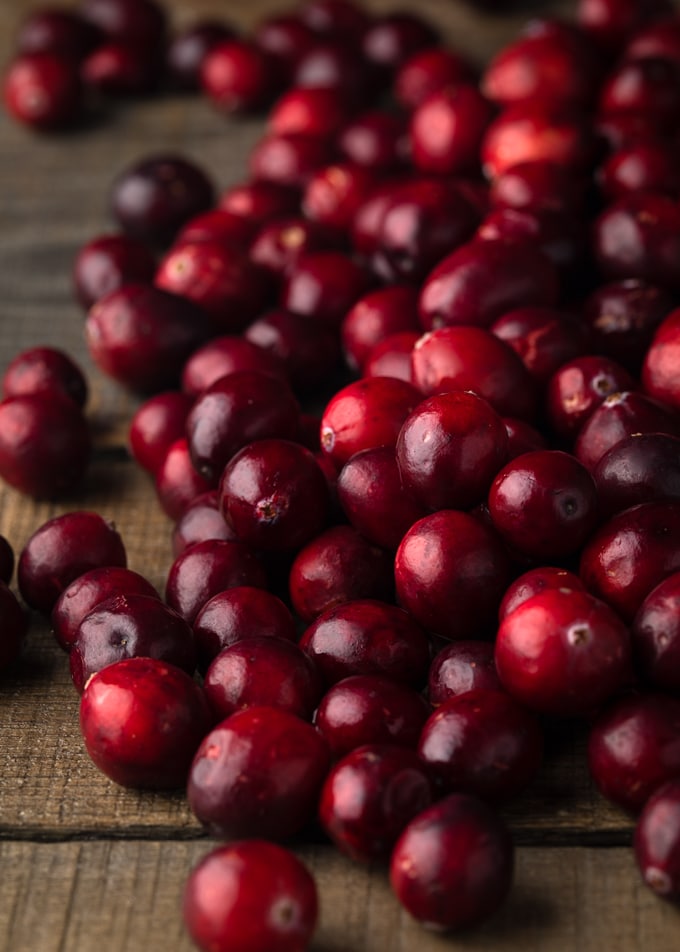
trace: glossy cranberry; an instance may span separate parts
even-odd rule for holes
[[[285,374],[280,361],[276,355],[243,337],[232,335],[225,335],[213,339],[191,354],[184,366],[182,373],[182,390],[191,397],[197,397],[211,386],[219,379],[231,373],[250,371],[267,373],[282,378]]]
[[[0,535],[0,580],[9,586],[13,574],[15,561],[14,551],[9,541],[2,535]]]
[[[663,433],[635,433],[616,444],[602,456],[592,474],[597,484],[601,510],[605,515],[610,516],[627,508],[643,503],[669,499],[680,500],[680,438]]]
[[[366,30],[363,37],[362,48],[364,54],[371,63],[387,71],[399,69],[413,54],[436,43],[438,39],[436,31],[432,25],[416,14],[405,11],[396,11],[377,18]]]
[[[437,707],[453,697],[481,690],[486,693],[501,691],[502,687],[495,668],[493,643],[481,641],[456,641],[449,644],[438,652],[432,660],[428,678],[428,698],[431,705]]]
[[[300,194],[297,189],[273,182],[255,181],[230,187],[220,198],[220,208],[242,217],[252,223],[253,227],[258,227],[281,217],[288,217],[299,213]]]
[[[331,686],[322,699],[315,714],[315,723],[318,730],[326,740],[333,756],[338,758],[365,744],[388,744],[415,749],[423,726],[430,712],[428,704],[416,690],[388,677],[377,675],[354,675],[346,678]]]
[[[473,77],[474,71],[470,63],[458,52],[439,46],[432,46],[416,52],[401,65],[395,77],[393,91],[395,99],[406,111],[413,111],[432,95],[450,87],[458,86],[467,82]]]
[[[339,252],[328,251],[304,256],[292,270],[284,286],[281,297],[281,305],[294,313],[313,318],[333,328],[339,327],[344,316],[362,295],[370,289],[370,278],[366,271],[349,257]]]
[[[401,285],[397,284],[373,291],[358,300],[343,319],[341,328],[343,347],[347,362],[352,369],[361,371],[374,345],[392,334],[402,331],[414,331],[418,330],[417,306],[418,290],[410,285]]]
[[[602,115],[595,118],[593,126],[595,133],[600,145],[607,154],[642,143],[661,141],[668,139],[668,134],[656,116],[646,113],[630,112],[621,112]]]
[[[163,41],[166,29],[166,15],[162,7],[153,0],[81,0],[80,13],[87,21],[108,37],[152,49],[159,46]]]
[[[356,46],[334,38],[326,38],[303,53],[295,66],[293,73],[293,86],[305,89],[329,89],[344,99],[346,106],[351,112],[376,98],[376,76],[374,71]]]
[[[636,661],[645,679],[655,688],[676,694],[680,689],[680,571],[669,576],[651,591],[636,614],[631,631]]]
[[[517,701],[540,713],[571,717],[586,716],[625,686],[630,673],[631,649],[628,628],[610,608],[587,593],[568,589],[547,589],[529,598],[504,617],[498,630],[495,649],[496,668],[503,686]]]
[[[275,94],[279,77],[275,61],[250,41],[232,39],[217,43],[208,51],[202,62],[200,70],[200,82],[202,90],[216,108],[225,113],[241,113],[259,111],[271,101]]]
[[[609,75],[600,92],[599,103],[600,112],[606,115],[619,112],[646,113],[656,118],[664,125],[672,125],[676,120],[680,105],[680,71],[679,64],[663,59],[640,59],[625,61]]]
[[[63,128],[72,124],[79,118],[82,107],[82,88],[76,64],[60,55],[49,52],[37,52],[20,55],[10,65],[5,75],[3,87],[4,103],[9,114],[16,120],[30,127],[43,131]]]
[[[350,116],[346,97],[335,89],[324,87],[307,88],[300,86],[296,86],[286,92],[278,99],[270,113],[266,126],[273,136],[331,137],[338,133],[347,122]]]
[[[382,220],[397,188],[405,181],[402,177],[376,186],[369,196],[361,205],[355,215],[351,231],[351,242],[354,250],[366,263],[370,262],[377,253],[379,236]]]
[[[580,0],[577,9],[577,19],[579,26],[583,29],[608,53],[617,53],[629,37],[650,21],[669,12],[668,0],[652,0],[642,3],[637,0]]]
[[[245,340],[256,345],[273,358],[279,360],[295,392],[304,393],[313,392],[326,383],[341,363],[340,344],[332,328],[324,326],[312,317],[307,317],[279,309],[267,313],[250,325],[245,332]]]
[[[311,220],[329,229],[334,234],[340,236],[349,230],[356,212],[373,187],[374,179],[373,173],[360,166],[338,163],[320,169],[311,177],[306,186],[303,197],[303,213]]]
[[[28,626],[28,619],[18,600],[4,580],[0,580],[0,679],[6,670],[11,667],[21,654]]]
[[[588,747],[588,763],[592,777],[603,796],[632,813],[638,813],[656,790],[664,783],[680,775],[680,753],[677,742],[680,725],[680,699],[660,694],[625,696],[604,711],[592,727]]]
[[[452,794],[420,813],[404,830],[393,851],[390,866],[390,883],[399,901],[413,917],[431,928],[439,930],[461,929],[478,923],[491,916],[503,902],[510,888],[513,874],[513,844],[506,826],[499,816],[478,799],[464,794]]]
[[[152,253],[142,242],[124,235],[105,235],[90,241],[80,249],[75,261],[73,275],[75,293],[83,308],[88,309],[103,297],[128,283],[152,283],[156,267],[155,259]]]
[[[307,0],[300,8],[300,16],[302,20],[314,33],[323,35],[338,36],[349,41],[355,41],[361,37],[370,22],[370,16],[366,11],[352,0]]]
[[[661,323],[645,356],[642,372],[642,383],[646,392],[675,410],[680,410],[680,378],[678,374],[678,358],[680,354],[680,310],[673,310]]]
[[[508,168],[492,182],[490,193],[491,207],[533,211],[573,212],[583,206],[585,186],[567,167],[547,161],[525,161]]]
[[[254,236],[257,227],[246,218],[222,208],[216,208],[199,214],[191,218],[179,231],[174,242],[174,247],[180,247],[185,244],[194,244],[203,242],[216,243],[228,246],[236,251],[242,251],[244,247],[248,245]]]
[[[81,77],[88,91],[104,96],[126,98],[146,95],[154,91],[161,81],[161,62],[147,50],[138,46],[115,41],[111,41],[97,47],[84,61],[81,68]]]
[[[412,354],[412,380],[425,396],[456,390],[471,390],[488,401],[497,413],[529,420],[535,415],[536,399],[535,386],[521,360],[508,345],[483,328],[471,326],[451,326],[439,328],[423,336],[415,345]]]
[[[213,850],[193,868],[184,891],[183,918],[187,929],[198,949],[209,952],[296,952],[307,947],[316,926],[318,911],[317,893],[314,880],[300,860],[290,851],[264,840],[252,839],[233,843]]]
[[[363,373],[364,377],[392,377],[412,384],[411,359],[413,349],[421,335],[416,331],[402,331],[402,332],[390,335],[383,340],[378,342],[371,350],[366,361]]]
[[[190,808],[211,834],[226,837],[258,835],[277,840],[293,836],[300,831],[313,815],[321,787],[329,767],[329,749],[322,736],[309,724],[289,712],[269,707],[259,706],[240,711],[227,718],[205,737],[194,758],[188,782],[188,797]]]
[[[540,566],[524,573],[517,578],[508,586],[499,608],[499,620],[503,622],[504,618],[534,595],[550,590],[559,589],[585,592],[585,586],[579,577],[566,569],[549,566]]]
[[[202,68],[205,58],[214,47],[233,38],[234,30],[221,20],[202,19],[188,26],[174,36],[168,46],[165,58],[167,71],[172,84],[175,88],[192,92],[200,89]]]
[[[109,666],[92,677],[85,688],[80,702],[80,725],[86,749],[96,766],[114,782],[127,787],[161,789],[174,789],[182,786],[199,743],[209,729],[211,721],[209,710],[202,690],[185,672],[166,662],[149,658],[130,658]]]
[[[548,448],[548,443],[544,435],[533,426],[525,421],[510,417],[502,417],[508,438],[508,459],[513,459],[525,453]]]
[[[669,900],[677,901],[680,897],[680,780],[672,780],[660,787],[650,798],[645,806],[636,826],[634,843],[636,860],[645,882],[657,896]]]
[[[177,383],[183,364],[188,357],[206,338],[209,325],[205,314],[197,305],[183,297],[144,284],[127,284],[98,301],[89,312],[85,326],[86,339],[92,360],[107,374],[125,386],[141,393],[154,393]]]
[[[43,394],[48,397],[53,395],[70,399],[80,407],[84,406],[87,400],[88,392],[87,382],[80,367],[63,351],[49,347],[35,347],[21,352],[9,363],[2,378],[2,386],[3,398],[35,394]]]
[[[442,510],[415,523],[404,537],[397,551],[395,562],[395,579],[399,602],[423,626],[451,639],[477,637],[486,633],[494,624],[499,603],[509,581],[509,562],[503,546],[496,533],[469,514],[451,510]],[[455,612],[450,611],[455,603]]]
[[[285,187],[289,189],[302,189],[315,171],[331,163],[334,159],[334,151],[331,144],[325,137],[296,134],[269,135],[256,144],[250,156],[249,169],[256,181]]]
[[[136,462],[149,473],[155,474],[161,465],[171,445],[184,436],[187,417],[193,402],[189,395],[176,391],[169,391],[155,395],[142,403],[133,416],[129,427],[129,440],[130,450]]]
[[[373,172],[384,174],[400,170],[406,163],[409,153],[407,126],[402,117],[389,113],[373,110],[356,115],[342,130],[338,139],[338,147],[343,157],[348,161]]]
[[[100,39],[99,31],[75,12],[55,7],[45,7],[36,9],[29,13],[21,25],[15,40],[15,48],[19,54],[40,53],[52,53],[76,62],[86,56]]]
[[[607,357],[586,355],[570,361],[557,370],[550,380],[546,394],[548,418],[553,429],[562,437],[573,438],[597,408],[611,395],[635,389],[635,381],[624,367]]]
[[[295,66],[300,59],[318,40],[314,32],[297,13],[282,13],[268,16],[256,27],[252,37],[255,45],[275,61],[279,69],[280,74],[292,79]]]
[[[196,543],[216,539],[227,541],[238,541],[236,535],[226,523],[219,510],[217,495],[216,491],[209,491],[198,496],[188,504],[174,527],[172,535],[173,553],[175,557],[179,556],[188,548]]]
[[[309,253],[330,250],[338,246],[338,238],[322,224],[300,218],[282,218],[264,225],[254,239],[250,247],[249,258],[259,267],[266,270],[274,279],[283,279],[295,266],[301,257]]]
[[[478,167],[481,143],[493,114],[492,107],[474,85],[462,84],[457,86],[447,87],[429,96],[414,110],[410,122],[411,147],[413,164],[421,173],[445,175],[471,171]]]
[[[565,313],[549,308],[526,307],[510,310],[492,324],[490,330],[515,350],[534,379],[541,385],[545,385],[553,373],[565,363],[585,353],[589,342],[589,333],[582,322]]]
[[[157,497],[164,512],[172,519],[176,521],[180,519],[188,507],[199,497],[212,487],[194,468],[189,451],[188,441],[184,436],[169,445],[158,467],[153,474]]]
[[[680,192],[680,178],[673,153],[666,145],[652,141],[632,144],[613,153],[601,168],[598,177],[601,191],[607,200],[615,201],[632,193],[649,191],[677,197]]]

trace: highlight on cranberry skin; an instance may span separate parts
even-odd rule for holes
[[[670,781],[658,789],[648,801],[638,821],[634,841],[636,861],[646,884],[654,893],[662,898],[673,901],[680,899],[680,780]]]

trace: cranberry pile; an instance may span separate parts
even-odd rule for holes
[[[356,861],[388,861],[393,890],[411,915],[434,928],[462,928],[483,920],[501,904],[511,885],[514,847],[497,808],[531,784],[543,759],[545,726],[555,717],[589,722],[589,769],[604,797],[639,817],[634,849],[646,883],[664,898],[680,899],[680,307],[680,181],[676,161],[680,95],[680,20],[662,0],[581,0],[576,23],[536,19],[479,74],[414,13],[372,16],[349,0],[310,0],[298,10],[265,20],[250,38],[236,39],[220,24],[203,24],[171,43],[167,57],[177,82],[202,88],[227,113],[272,106],[245,180],[220,195],[207,173],[180,155],[150,155],[117,175],[109,201],[119,232],[94,237],[78,254],[73,276],[90,354],[101,370],[143,398],[130,425],[130,452],[153,479],[159,503],[175,525],[164,599],[127,565],[118,532],[94,513],[71,512],[40,527],[20,556],[17,581],[26,604],[50,616],[80,693],[83,740],[94,763],[115,782],[130,787],[187,788],[190,808],[211,835],[237,841],[210,854],[191,874],[185,898],[186,925],[201,949],[303,950],[314,928],[318,908],[314,883],[296,858],[275,845],[319,826]],[[0,411],[0,476],[28,495],[50,497],[75,484],[89,456],[83,377],[67,356],[44,348],[21,354],[5,373]],[[163,13],[149,0],[84,0],[80,14],[37,13],[19,37],[24,59],[72,73],[103,88],[129,74],[139,36],[164,38]],[[16,657],[25,631],[24,612],[3,581],[1,666]],[[9,107],[23,118],[21,70],[15,63],[8,78]],[[2,545],[2,579],[12,576],[11,550]]]

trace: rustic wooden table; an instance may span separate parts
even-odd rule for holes
[[[0,947],[7,952],[178,952],[192,947],[181,925],[180,896],[189,867],[211,847],[181,797],[134,793],[114,786],[94,769],[82,747],[77,720],[78,700],[70,682],[65,656],[56,648],[45,623],[34,617],[25,659],[11,675],[0,680]],[[114,173],[144,153],[169,150],[185,152],[210,169],[222,187],[242,177],[246,152],[261,132],[260,122],[223,120],[198,99],[165,98],[116,110],[100,127],[64,137],[36,138],[0,115],[0,370],[20,348],[41,342],[67,348],[88,368],[93,392],[89,413],[98,440],[95,461],[78,495],[57,505],[33,502],[6,488],[0,489],[0,529],[19,551],[30,534],[45,520],[67,509],[92,508],[115,520],[127,544],[130,565],[162,588],[170,560],[169,523],[156,507],[150,483],[132,464],[125,449],[126,424],[135,403],[89,364],[82,338],[82,316],[71,297],[69,272],[76,248],[108,226],[105,195]],[[519,846],[516,881],[510,900],[494,921],[473,934],[453,938],[428,935],[400,909],[390,893],[383,869],[356,867],[325,845],[300,846],[319,883],[323,913],[313,952],[393,952],[477,949],[564,952],[669,952],[680,947],[680,917],[676,910],[658,901],[640,884],[629,847],[632,826],[625,816],[607,806],[594,791],[583,766],[583,738],[569,732],[556,740],[549,762],[530,793],[507,812]],[[497,21],[476,16],[454,0],[420,0],[416,8],[433,17],[451,41],[481,60],[514,33],[520,19]],[[174,0],[170,5],[179,23],[197,12],[216,12],[247,25],[287,0],[252,0],[247,4]],[[6,61],[18,18],[35,3],[28,0],[2,0],[0,7],[0,61]],[[373,0],[375,9],[390,9],[394,0]]]

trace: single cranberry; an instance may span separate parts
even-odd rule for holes
[[[128,283],[152,283],[156,268],[155,257],[142,241],[123,235],[105,235],[90,241],[80,249],[74,263],[73,278],[76,296],[84,309],[88,309],[103,297]]]
[[[208,952],[253,952],[297,952],[307,947],[315,929],[318,913],[317,891],[314,880],[302,862],[290,851],[264,840],[252,839],[233,843],[213,850],[192,869],[184,891],[183,918],[187,929],[198,949]]]
[[[367,169],[374,173],[385,174],[401,170],[406,164],[410,151],[407,126],[402,117],[389,113],[374,110],[361,113],[349,121],[344,127],[338,137],[338,148],[345,160]]]
[[[607,54],[617,54],[628,38],[650,21],[669,12],[668,0],[648,0],[644,3],[634,0],[579,0],[577,8],[577,21],[580,27],[588,33]]]
[[[593,128],[597,138],[600,152],[610,153],[633,146],[637,144],[667,140],[669,130],[665,130],[657,117],[648,113],[630,112],[618,112],[599,116],[594,119]]]
[[[180,247],[185,244],[194,244],[204,242],[212,243],[216,242],[228,246],[236,251],[240,251],[251,242],[256,232],[256,226],[249,219],[222,208],[216,208],[199,214],[188,220],[178,233],[174,243],[174,247]]]
[[[680,109],[680,64],[666,59],[650,59],[625,60],[609,74],[599,94],[599,110],[604,115],[623,112],[646,113],[654,117],[664,125],[674,124]]]
[[[376,18],[367,28],[363,36],[362,49],[367,59],[376,66],[386,71],[398,70],[414,53],[436,44],[439,38],[434,26],[416,14],[404,11],[395,11]]]
[[[302,20],[314,33],[326,36],[339,37],[348,41],[355,42],[360,39],[371,22],[370,15],[360,6],[352,0],[307,0],[300,8],[300,16]]]
[[[615,702],[604,711],[592,726],[588,746],[588,763],[593,780],[604,797],[632,813],[638,813],[656,790],[664,783],[680,776],[680,751],[677,741],[680,724],[680,700],[660,693],[626,697]]]
[[[631,652],[629,630],[609,606],[586,593],[568,589],[547,589],[529,598],[504,617],[498,630],[495,649],[496,668],[503,686],[519,702],[541,713],[573,717],[588,715],[624,686],[630,674]]]
[[[294,391],[302,394],[315,392],[331,378],[341,362],[341,352],[338,337],[332,328],[325,326],[311,317],[307,317],[278,309],[267,313],[251,324],[245,331],[245,341],[256,345],[272,358],[279,360]]]
[[[116,783],[126,787],[161,789],[176,789],[184,783],[195,751],[211,725],[210,712],[202,690],[187,673],[171,664],[152,658],[129,658],[109,666],[93,676],[85,687],[80,704],[80,726],[87,752],[99,770]]]
[[[680,897],[680,780],[676,779],[665,784],[655,791],[645,805],[636,827],[634,844],[636,860],[645,882],[656,895],[668,900],[677,901]]]
[[[153,475],[157,497],[164,512],[172,519],[176,521],[182,517],[189,506],[200,496],[210,490],[211,486],[198,472],[194,467],[190,456],[188,442],[184,436],[170,444]]]
[[[226,523],[219,509],[217,491],[209,491],[198,496],[187,506],[175,525],[172,535],[173,553],[176,558],[195,543],[211,540],[238,541],[235,534]]]
[[[302,54],[295,66],[292,78],[294,88],[311,89],[328,89],[339,95],[345,100],[346,108],[352,111],[375,99],[378,79],[375,69],[368,63],[356,46],[334,38],[324,38]]]
[[[313,815],[321,788],[329,767],[329,748],[319,732],[310,724],[286,711],[257,705],[235,713],[222,722],[205,737],[195,756],[190,772],[187,791],[190,808],[211,834],[225,837],[262,835],[275,840],[288,838],[299,832]]]
[[[13,575],[15,560],[14,551],[9,541],[2,535],[0,535],[0,580],[7,585],[9,585]]]
[[[216,108],[225,113],[239,113],[259,111],[274,98],[279,77],[275,60],[249,40],[226,40],[215,44],[204,57],[200,69],[200,82],[202,90]]]
[[[399,901],[414,918],[436,929],[461,929],[478,923],[490,917],[504,901],[512,883],[514,854],[511,837],[502,819],[481,801],[465,794],[452,794],[422,812],[405,828],[393,851],[390,866],[390,883]]]
[[[220,208],[239,216],[252,223],[253,227],[260,227],[269,222],[281,217],[288,217],[299,213],[300,194],[297,189],[273,182],[256,181],[230,187],[220,198]]]
[[[525,453],[548,448],[548,443],[544,435],[526,421],[511,417],[502,417],[508,438],[508,459],[513,459]]]
[[[370,287],[370,277],[364,268],[347,256],[339,252],[327,251],[303,256],[290,273],[282,290],[281,305],[292,312],[304,316],[311,317],[333,328],[339,328],[343,318],[360,297],[366,294]]]
[[[129,440],[130,450],[136,462],[144,469],[153,475],[157,472],[172,444],[184,436],[187,417],[193,403],[191,396],[177,391],[168,391],[154,396],[142,403],[133,416],[129,427]]]
[[[194,216],[211,208],[215,200],[214,187],[207,175],[194,163],[180,156],[169,154],[148,157],[128,167],[116,178],[111,191],[111,208],[114,216],[126,233],[136,238],[155,244],[168,244],[182,226]]]
[[[572,572],[563,568],[548,566],[542,566],[529,570],[518,577],[508,586],[499,608],[499,620],[503,621],[505,617],[533,596],[549,590],[560,589],[585,592],[585,586],[579,577]]]
[[[197,397],[211,386],[219,379],[229,374],[237,372],[254,371],[266,373],[285,379],[285,372],[277,356],[245,338],[234,335],[223,335],[212,340],[193,352],[186,362],[182,374],[182,390],[191,397]]]
[[[199,667],[203,669],[223,650],[244,640],[267,637],[295,641],[297,636],[294,620],[289,610],[280,599],[264,589],[246,585],[233,587],[217,593],[203,607],[195,618],[193,625],[199,659]]]
[[[406,180],[401,177],[395,180],[389,180],[385,183],[377,185],[368,197],[361,205],[355,214],[351,230],[351,242],[354,250],[365,262],[370,263],[378,250],[378,241],[383,218],[397,188]]]
[[[299,218],[281,218],[264,225],[251,243],[249,254],[250,260],[260,268],[266,270],[275,280],[284,278],[296,265],[302,256],[312,253],[335,249],[339,243],[335,235],[322,224]]]
[[[476,233],[476,238],[486,241],[505,241],[509,243],[526,244],[539,249],[555,266],[566,287],[570,289],[572,296],[580,291],[582,286],[589,287],[590,273],[584,250],[586,235],[583,223],[569,213],[546,210],[522,210],[502,208],[492,211],[482,223]],[[578,283],[574,289],[564,279]]]
[[[579,320],[566,313],[549,308],[524,307],[511,310],[499,318],[491,326],[489,330],[515,350],[534,379],[541,385],[545,385],[554,372],[567,362],[585,353],[590,339],[587,327]]]
[[[80,367],[63,351],[49,347],[35,347],[21,352],[9,363],[2,378],[2,390],[4,398],[34,394],[69,398],[81,408],[86,404],[88,393],[87,382]]]
[[[518,210],[566,212],[572,213],[576,210],[580,210],[584,202],[585,183],[575,176],[569,168],[549,161],[524,161],[508,168],[492,182],[490,193],[490,201],[493,208],[510,208]]]
[[[270,113],[267,123],[267,130],[275,137],[299,136],[317,138],[331,138],[339,133],[350,117],[346,96],[334,88],[294,86],[279,98]]]
[[[676,62],[680,61],[680,26],[676,15],[666,16],[661,15],[665,11],[659,10],[656,16],[652,15],[649,23],[637,30],[627,44],[623,53],[624,59],[636,60],[641,59],[666,59]]]
[[[378,675],[355,675],[346,678],[331,686],[322,699],[315,714],[316,727],[326,740],[333,756],[338,758],[365,744],[386,744],[415,749],[423,726],[430,712],[429,705],[416,690],[391,678]]]
[[[100,40],[99,30],[73,11],[53,7],[37,8],[30,12],[20,26],[15,42],[15,48],[19,54],[44,53],[52,53],[73,61],[82,60]]]
[[[97,47],[83,62],[81,68],[81,78],[88,91],[104,96],[125,98],[143,96],[152,92],[157,88],[161,80],[162,64],[158,58],[139,46],[117,41],[111,41]]]
[[[0,579],[0,677],[19,658],[24,642],[28,625],[27,617],[18,600],[5,582]]]
[[[307,218],[327,228],[334,234],[340,236],[347,232],[352,224],[356,212],[370,192],[374,184],[374,176],[372,172],[360,166],[347,163],[338,163],[322,168],[312,175],[304,190],[302,209]]]
[[[364,367],[363,373],[364,377],[391,377],[412,384],[412,351],[421,335],[418,331],[403,331],[389,336],[374,345],[369,354]]]
[[[635,381],[627,370],[608,357],[585,355],[568,362],[555,372],[549,382],[546,394],[547,413],[551,426],[561,437],[573,439],[583,425],[600,405],[611,395],[632,390],[636,387]]]
[[[495,666],[493,644],[489,642],[464,640],[449,643],[436,654],[431,663],[428,679],[428,698],[431,705],[436,708],[452,697],[478,691],[491,692],[501,691],[502,687]]]
[[[234,38],[236,32],[223,21],[211,19],[201,19],[188,26],[174,36],[168,45],[165,58],[167,72],[173,86],[178,89],[191,92],[199,90],[201,86],[201,71],[207,55],[218,45]]]
[[[108,37],[145,47],[150,50],[161,45],[165,37],[167,22],[165,10],[154,0],[80,0],[80,15]]]
[[[647,681],[658,689],[676,694],[680,689],[680,571],[667,577],[646,597],[635,616],[631,631],[635,657],[641,671]]]
[[[412,159],[417,171],[428,174],[457,174],[476,170],[479,165],[481,145],[493,115],[493,108],[474,85],[465,83],[434,92],[415,109],[410,119],[410,131]]]
[[[632,193],[649,191],[677,197],[680,192],[680,178],[673,153],[668,146],[659,142],[652,141],[631,144],[613,153],[600,168],[598,175],[598,183],[602,193],[608,201],[615,201]]]
[[[472,65],[460,53],[444,47],[432,46],[416,52],[399,67],[395,77],[393,91],[395,99],[406,111],[413,111],[432,95],[450,87],[459,86],[473,78],[474,72]]]
[[[418,327],[417,307],[418,290],[410,285],[397,284],[373,291],[358,300],[344,317],[341,328],[343,348],[347,362],[352,369],[361,371],[373,347],[388,336],[401,331],[416,331]]]
[[[642,379],[643,387],[650,396],[659,400],[675,410],[680,410],[680,377],[678,373],[680,350],[680,310],[673,310],[663,321],[658,328],[645,357],[642,370]]]
[[[669,499],[680,500],[680,438],[664,433],[635,433],[616,444],[602,456],[592,474],[597,485],[601,512],[608,517],[638,504]]]
[[[297,62],[317,41],[317,37],[312,29],[306,24],[298,13],[283,13],[268,16],[257,25],[253,34],[253,43],[276,62],[280,74],[291,80]]]
[[[8,112],[15,120],[38,130],[47,131],[72,125],[80,116],[82,108],[82,88],[77,65],[72,61],[52,52],[36,52],[20,55],[10,64],[4,79],[3,97]]]
[[[335,159],[334,149],[326,137],[297,134],[268,135],[255,145],[249,160],[249,170],[256,181],[297,190],[301,190],[313,174],[319,169],[331,163]],[[299,211],[297,204],[292,213]]]
[[[423,336],[415,345],[412,352],[412,378],[415,385],[427,396],[454,390],[470,390],[487,400],[498,414],[532,419],[536,411],[536,392],[534,383],[521,360],[510,347],[490,332],[478,326],[444,326]]]

